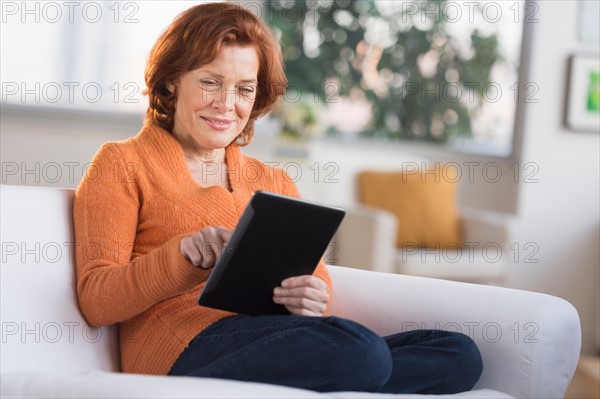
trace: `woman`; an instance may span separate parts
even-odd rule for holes
[[[120,323],[121,367],[124,372],[200,376],[272,383],[321,391],[349,391],[447,393],[470,390],[481,374],[481,358],[475,345],[466,335],[437,331],[412,331],[383,338],[356,323],[327,315],[333,288],[326,268],[321,260],[314,274],[289,278],[273,291],[273,300],[289,309],[291,316],[245,316],[199,306],[196,299],[253,192],[260,189],[298,197],[297,188],[281,169],[273,168],[242,154],[239,147],[252,141],[254,120],[268,112],[281,96],[287,82],[283,73],[281,52],[269,29],[253,14],[234,4],[210,3],[191,8],[179,16],[160,37],[151,52],[146,71],[149,106],[145,125],[137,136],[125,141],[104,143],[77,190],[74,207],[77,265],[77,288],[80,307],[92,326]]]

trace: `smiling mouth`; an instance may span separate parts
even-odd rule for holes
[[[202,117],[202,118],[209,126],[219,130],[224,130],[228,128],[232,125],[234,121],[230,120],[225,120],[217,119]]]

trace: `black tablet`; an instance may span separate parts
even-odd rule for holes
[[[273,291],[285,278],[301,275],[312,274],[346,213],[343,209],[264,191],[257,191],[252,197],[222,254],[218,260],[198,300],[199,305],[250,315],[279,314],[290,314],[285,307],[273,302]]]

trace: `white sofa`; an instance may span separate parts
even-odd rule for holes
[[[349,392],[319,393],[271,385],[201,378],[134,375],[119,373],[116,328],[111,326],[95,330],[86,324],[78,308],[74,289],[73,242],[71,215],[72,190],[10,186],[2,185],[1,189],[1,224],[2,246],[1,282],[1,312],[2,334],[0,363],[1,379],[1,397],[107,398],[112,397],[194,397],[198,398],[233,397],[279,398],[284,397],[344,398],[373,397],[415,397],[420,395],[384,395]],[[332,266],[330,270],[334,283],[333,314],[363,323],[383,335],[420,327],[459,330],[473,337],[481,350],[484,363],[483,375],[473,391],[447,397],[494,398],[518,397],[545,398],[562,397],[576,367],[580,348],[580,323],[575,309],[564,300],[546,295],[502,288],[372,272]]]
[[[348,209],[347,214],[334,239],[330,253],[333,261],[345,266],[374,271],[486,284],[503,285],[512,264],[511,259],[512,253],[509,247],[510,221],[506,216],[480,210],[460,209],[460,222],[464,244],[463,249],[448,245],[437,249],[397,248],[396,244],[397,224],[403,222],[397,220],[395,215],[386,210],[363,205],[354,205]]]

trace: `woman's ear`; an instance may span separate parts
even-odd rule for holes
[[[174,93],[175,91],[175,84],[173,82],[170,82],[166,83],[166,85],[167,90],[171,93]]]

